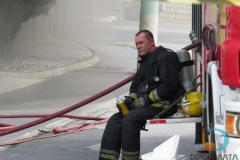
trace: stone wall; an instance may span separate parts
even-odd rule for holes
[[[191,24],[192,18],[192,6],[191,4],[173,3],[163,3],[162,5],[162,9],[159,13],[159,21],[168,22],[178,23],[185,24]]]

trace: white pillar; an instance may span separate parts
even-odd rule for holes
[[[140,19],[140,23],[139,30],[143,30],[145,29],[151,31],[154,37],[156,47],[158,43],[158,17],[159,1],[157,0],[141,0],[141,4]],[[137,69],[140,67],[139,63],[137,63]],[[138,56],[138,60],[140,59]]]
[[[141,0],[141,6],[140,19],[140,23],[139,30],[141,30],[145,29],[151,31],[153,35],[155,40],[155,44],[157,45],[158,39],[158,17],[159,1],[157,0],[150,0],[152,1],[146,0]]]

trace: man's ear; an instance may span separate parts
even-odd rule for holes
[[[149,40],[154,43],[155,43],[154,40],[154,39]]]
[[[155,43],[153,39],[150,39],[151,44],[155,46]]]

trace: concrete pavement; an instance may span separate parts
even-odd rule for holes
[[[101,44],[94,46],[99,50],[92,49],[99,58],[100,60],[93,65],[84,68],[66,72],[66,73],[57,76],[49,77],[46,81],[18,90],[0,95],[0,100],[6,99],[5,94],[8,98],[11,95],[13,99],[18,96],[19,100],[15,101],[15,103],[22,103],[27,106],[22,111],[26,110],[27,113],[53,113],[77,103],[111,86],[135,73],[136,68],[137,54],[134,48],[134,43],[116,43],[111,45],[105,44]],[[89,160],[96,159],[99,150],[101,135],[105,127],[106,123],[103,124],[95,125],[92,130],[77,133],[53,138],[34,141],[18,145],[1,147],[0,158],[5,159],[23,160],[48,159],[56,160],[63,159],[68,159],[66,155],[61,155],[61,149],[68,147],[73,148],[66,153],[69,154],[75,151],[74,147],[78,149],[80,144],[71,142],[71,140],[77,141],[81,139],[81,143],[85,143],[88,148],[88,152],[80,154],[74,153],[76,157],[75,159],[81,157],[80,159]],[[115,91],[69,114],[84,116],[99,117],[107,118],[117,111],[115,104],[115,96],[128,94],[129,83]],[[47,122],[14,134],[15,135],[7,140],[13,141],[49,134],[53,134],[52,131],[55,127],[62,127],[82,124],[83,123],[92,121],[76,120],[65,118],[61,118]],[[162,126],[148,126],[147,128],[155,132],[143,132],[144,142],[152,146],[143,147],[142,154],[149,152],[162,141],[166,138],[168,138],[168,132],[164,132],[164,135],[158,137]],[[39,144],[44,143],[45,149],[41,151],[47,153],[44,157],[42,152],[37,152],[34,157],[28,156],[28,150],[34,152],[39,149]],[[171,48],[176,51],[182,48],[184,46],[178,45],[160,43],[166,47]],[[87,141],[78,137],[86,134],[94,136],[94,141],[89,140]],[[56,106],[58,107],[50,110],[39,110],[39,107],[48,105],[52,107]],[[15,114],[19,112],[8,110],[2,114]],[[193,144],[194,138],[184,138],[186,144],[186,141]],[[49,151],[55,149],[57,155],[53,156]],[[49,89],[42,95],[38,93],[47,88]],[[181,128],[181,125],[173,125],[173,129]],[[25,98],[31,95],[33,100],[30,101]],[[66,144],[71,144],[71,147],[63,145],[67,140]],[[172,132],[170,128],[165,128],[164,130]],[[193,130],[189,130],[191,134],[194,134],[194,126]],[[184,131],[177,132],[185,136]],[[38,103],[35,102],[38,98],[42,99]],[[79,82],[80,79],[82,84],[78,87]],[[15,104],[7,102],[10,106]],[[29,121],[24,121],[21,123],[28,123]],[[79,89],[83,90],[79,94]],[[24,94],[20,98],[19,94]],[[153,140],[156,144],[151,144]],[[113,50],[117,53],[112,54]],[[45,151],[48,147],[49,152]],[[148,141],[149,136],[152,138]],[[194,153],[194,151],[190,151],[190,153]],[[90,154],[94,151],[93,155]],[[28,148],[27,150],[23,148]]]
[[[23,114],[44,113],[53,113],[70,106],[103,90],[131,75],[134,74],[136,66],[136,53],[134,49],[101,44],[96,46],[96,48],[102,48],[97,51],[93,49],[94,55],[102,60],[97,63],[91,65],[85,61],[80,62],[88,65],[81,69],[77,68],[64,74],[60,74],[56,76],[51,76],[41,83],[36,84],[14,91],[0,94],[2,114]],[[95,102],[85,106],[81,109],[74,112],[74,114],[84,116],[97,116],[109,117],[114,112],[116,112],[115,101],[115,95],[121,95],[129,90],[124,87],[112,95],[108,95]],[[71,123],[76,123],[76,121],[70,119],[64,118],[56,121],[56,119],[20,132],[15,133],[11,136],[12,134],[5,136],[10,138],[4,139],[5,135],[2,139],[13,141],[33,137],[46,132],[51,132],[54,127],[59,126],[64,126]],[[8,123],[9,119],[1,119],[2,123],[14,124],[20,122],[17,126],[30,122],[23,120],[19,120]],[[49,112],[48,109],[39,110],[37,107],[33,107],[34,105],[39,106],[46,106],[48,105],[52,108]],[[108,49],[112,50],[116,50],[118,54],[114,55],[109,53]],[[57,94],[55,97],[56,92],[70,92],[65,95]],[[117,62],[112,61],[112,58],[116,60],[120,58]],[[77,89],[73,93],[71,88]],[[7,147],[1,147],[2,151]],[[126,66],[123,61],[130,65]],[[41,94],[42,91],[45,91],[44,95]],[[78,123],[82,123],[86,121],[81,121]],[[10,108],[5,106],[13,106]],[[80,79],[81,84],[78,83]],[[75,86],[80,85],[79,88]],[[21,111],[18,110],[22,107]],[[107,77],[103,77],[104,74]],[[15,108],[15,103],[17,108]],[[38,101],[40,100],[41,104]]]
[[[1,108],[3,108],[2,114],[33,113],[53,113],[77,103],[111,86],[135,73],[136,69],[137,53],[133,42],[124,43],[114,42],[116,43],[100,44],[86,47],[93,51],[95,58],[90,64],[90,62],[82,68],[78,67],[69,69],[64,68],[56,73],[52,71],[48,71],[45,77],[40,79],[37,75],[32,85],[10,92],[5,90],[3,94],[0,94]],[[78,133],[76,137],[70,135],[51,140],[45,139],[40,142],[44,145],[45,149],[40,151],[39,142],[32,142],[33,146],[29,145],[30,143],[12,146],[11,150],[1,153],[0,158],[5,159],[22,159],[26,160],[43,159],[47,159],[56,160],[53,158],[60,159],[70,159],[66,156],[60,154],[62,149],[70,147],[70,150],[76,150],[73,148],[79,148],[79,143],[73,143],[77,141],[79,136],[81,137],[86,134],[91,135],[91,132],[100,133],[92,135],[94,137],[81,138],[81,142],[88,144],[90,140],[85,139],[95,139],[99,144],[88,145],[89,150],[93,151],[98,151],[102,132],[105,127],[105,123],[100,125],[96,125],[92,131],[86,131],[83,133]],[[85,116],[102,117],[107,118],[117,111],[115,104],[115,96],[128,94],[129,83],[121,88],[102,98],[69,114]],[[82,120],[75,120],[63,118],[59,120],[53,120],[42,124],[8,136],[5,140],[12,140],[23,139],[48,133],[46,134],[51,134],[52,129],[58,126],[69,126],[86,122]],[[165,43],[160,43],[165,47],[170,48],[176,51],[185,46],[180,45]],[[90,155],[86,159],[81,153],[80,159],[88,160],[96,159],[97,152],[93,154],[90,151],[83,154]],[[52,150],[54,148],[57,152],[53,152],[62,156],[58,156],[52,153],[45,154],[40,152],[46,152],[46,150]],[[17,125],[20,125],[29,122],[29,120],[17,120]],[[150,138],[154,140],[157,146],[159,142],[158,136],[153,136]],[[28,152],[24,149],[25,147],[34,152],[39,150],[36,154],[29,153],[28,157]],[[182,133],[185,136],[185,140],[191,143],[192,139]],[[166,131],[161,139],[162,141],[165,138],[169,138]],[[150,151],[154,147],[149,147],[142,152]],[[75,153],[76,158],[70,158],[73,159],[79,159],[79,154]],[[68,146],[64,146],[65,142],[63,141],[69,141],[65,144],[72,143]],[[19,76],[15,77],[10,77],[19,80]],[[2,151],[6,149],[6,147],[1,147]],[[8,123],[8,119],[2,121]],[[8,109],[16,107],[14,110]],[[190,130],[190,134],[195,131]],[[179,126],[174,126],[175,128],[179,128]],[[23,75],[29,76],[28,73]],[[52,141],[56,142],[57,144],[52,143]],[[143,135],[147,135],[144,131]],[[66,154],[71,154],[71,151]],[[18,153],[14,150],[17,149]],[[89,58],[93,58],[91,55]]]
[[[4,51],[0,60],[0,93],[3,93],[26,87],[30,85],[38,83],[43,81],[49,77],[58,75],[74,69],[78,69],[86,67],[91,65],[95,63],[99,60],[98,56],[91,51],[91,50],[80,44],[69,40],[63,40],[51,38],[52,39],[40,40],[34,43],[30,43],[26,46],[22,44],[14,45],[10,51]]]
[[[112,50],[116,49],[123,54],[119,55],[113,56],[114,62],[107,58],[109,56],[104,54],[95,52],[95,56],[101,59],[97,64],[78,70],[73,71],[73,73],[71,71],[67,73],[58,76],[66,77],[64,76],[71,77],[71,74],[75,74],[74,72],[78,71],[81,72],[86,72],[83,70],[89,70],[89,72],[97,72],[101,71],[102,73],[107,75],[106,71],[107,72],[115,72],[111,77],[107,77],[107,82],[111,82],[111,84],[115,84],[124,79],[130,76],[135,73],[136,67],[137,56],[136,51],[134,48],[134,43],[114,43],[114,45],[100,45],[96,48],[100,47],[108,47]],[[96,103],[92,106],[85,109],[79,113],[75,112],[76,115],[87,116],[99,117],[99,116],[108,118],[117,110],[115,106],[115,97],[117,94],[124,95],[128,94],[128,88],[129,84],[120,89],[119,92],[114,96],[111,94],[106,96],[101,102]],[[60,126],[65,126],[72,123],[75,123],[75,120],[70,119],[66,118],[62,118],[61,120],[53,121],[50,123],[45,122],[45,125],[33,130],[32,132],[29,132],[19,136],[16,138],[11,138],[11,141],[23,139],[36,136],[44,132],[51,132],[55,127]],[[166,44],[161,44],[166,47],[171,48],[177,50],[184,47],[180,45]],[[87,81],[85,85],[92,85],[91,91],[94,87],[93,83],[87,79],[92,77],[90,76],[81,76],[81,81],[83,81],[83,77]],[[120,74],[124,74],[120,80],[120,78],[116,80],[116,76]],[[102,79],[102,80],[97,83],[101,84],[106,83],[106,79]],[[95,126],[104,129],[105,124]],[[118,66],[116,60],[118,59],[120,60]],[[105,85],[105,89],[111,85]],[[103,90],[96,89],[96,85],[95,87],[96,90],[102,91]],[[30,112],[35,113],[34,109]],[[82,64],[87,62],[81,61]],[[128,59],[128,63],[124,59]],[[126,62],[125,65],[122,59]],[[7,111],[8,114],[12,112]],[[37,89],[35,92],[39,92]],[[7,94],[11,95],[11,92]],[[123,48],[124,52],[121,51]],[[58,84],[57,80],[55,83]],[[37,94],[33,92],[32,94]],[[79,102],[78,100],[74,102]],[[65,71],[67,70],[63,68]],[[89,95],[89,97],[91,96],[93,95]],[[23,103],[27,103],[27,101]],[[80,122],[83,123],[84,121]]]

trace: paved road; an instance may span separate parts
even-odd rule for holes
[[[54,77],[44,82],[10,93],[1,95],[1,100],[5,100],[5,104],[15,108],[20,107],[22,108],[21,112],[17,111],[6,110],[4,113],[52,113],[57,110],[63,109],[84,99],[96,93],[133,74],[134,73],[136,57],[135,56],[135,50],[128,48],[122,48],[114,46],[107,46],[107,48],[112,47],[121,51],[125,50],[128,52],[122,52],[121,56],[116,56],[120,59],[114,63],[114,67],[119,67],[119,70],[107,69],[103,69],[103,66],[112,67],[105,61],[109,61],[109,57],[99,56],[103,58],[96,66],[79,70],[72,71],[59,76]],[[1,153],[0,156],[2,159],[17,160],[42,160],[49,159],[53,160],[76,159],[92,160],[97,158],[99,151],[100,139],[103,132],[104,125],[100,125],[93,130],[85,131],[59,137],[34,141],[13,146],[13,147]],[[181,141],[178,153],[188,156],[197,152],[193,150],[194,136],[194,124],[171,124],[173,125],[153,126],[148,126],[149,132],[142,132],[142,154],[152,151],[152,149],[160,144],[175,134],[181,134]],[[75,113],[81,113],[81,109],[85,110],[89,107],[113,98],[118,94],[124,94],[128,89],[129,85],[127,85],[122,88],[74,112]],[[34,128],[30,128],[20,133],[12,134],[15,136],[24,132],[28,132],[34,130]],[[29,119],[19,121],[18,119],[17,124],[22,123],[26,123]],[[131,65],[126,68],[124,66],[126,63]],[[11,96],[14,101],[10,102],[9,96]],[[43,105],[46,109],[41,109]],[[38,125],[37,128],[43,125]],[[105,117],[106,114],[101,116]],[[130,58],[130,52],[132,57]]]
[[[57,76],[50,78],[41,83],[8,93],[0,94],[1,108],[1,114],[31,114],[36,113],[40,114],[53,113],[68,107],[94,95],[122,80],[134,74],[136,67],[137,54],[135,50],[130,48],[126,48],[109,45],[96,45],[98,51],[94,54],[98,54],[101,61],[94,66],[78,70],[76,70]],[[128,87],[124,85],[124,87],[110,95],[105,96],[100,100],[83,107],[84,108],[97,104],[97,103],[106,101],[113,98],[118,94],[122,94],[128,92]],[[1,123],[5,123],[19,125],[30,121],[30,119],[1,119]],[[8,135],[0,138],[1,141],[23,134],[36,129],[37,126],[25,131]],[[114,54],[108,52],[110,50],[115,50]],[[75,112],[80,112],[82,108],[81,108]]]
[[[139,21],[130,21],[120,20],[114,21],[111,23],[104,23],[90,22],[83,24],[82,23],[76,24],[76,20],[75,22],[74,19],[69,19],[69,21],[66,28],[70,29],[66,31],[66,35],[69,36],[70,39],[73,38],[79,41],[85,42],[87,41],[94,42],[92,41],[99,42],[133,42],[136,33],[139,29]],[[176,24],[166,23],[159,23],[158,32],[158,40],[159,44],[162,43],[167,43],[181,45],[185,45],[191,43],[188,36],[192,27],[189,25]],[[81,36],[77,35],[75,31],[81,32]]]
[[[73,40],[77,42],[83,42],[99,56],[100,60],[97,64],[83,69],[71,71],[59,76],[52,77],[43,82],[18,90],[8,93],[0,94],[0,106],[2,114],[39,113],[53,113],[83,100],[103,90],[128,77],[135,73],[137,55],[136,50],[128,47],[122,47],[114,45],[109,45],[105,42],[116,42],[119,44],[129,42],[130,46],[134,45],[133,38],[138,29],[138,22],[124,21],[119,20],[109,24],[100,23],[91,29],[86,26],[77,25],[70,27],[67,35]],[[88,160],[97,159],[99,150],[100,140],[105,124],[97,126],[92,130],[84,131],[73,134],[50,139],[39,140],[13,146],[11,148],[0,153],[0,158],[4,160],[6,159],[23,160],[42,160],[49,159],[53,160],[70,159],[81,159]],[[149,152],[165,140],[177,133],[181,135],[181,141],[178,153],[186,155],[189,159],[190,154],[195,154],[193,143],[194,143],[194,124],[172,124],[171,127],[169,125],[157,126],[148,126],[149,132],[142,132],[142,154]],[[161,24],[159,31],[159,42],[165,46],[177,50],[190,43],[187,36],[191,26],[171,24]],[[73,112],[73,114],[86,112],[89,107],[95,106],[108,100],[115,98],[116,95],[120,95],[128,93],[129,83],[121,88],[107,95],[100,99]],[[1,142],[34,130],[51,122],[48,122],[19,132],[1,137],[0,140]],[[34,119],[1,119],[1,122],[19,125]],[[77,30],[82,31],[84,37],[74,36]],[[102,115],[108,116],[117,110],[110,108],[111,112]],[[87,43],[93,37],[97,40]],[[88,39],[83,40],[83,37]],[[57,120],[55,119],[51,123]]]
[[[44,160],[48,159],[55,160],[73,160],[77,159],[82,160],[94,160],[98,159],[99,149],[101,138],[103,131],[102,129],[93,129],[75,133],[49,139],[44,139],[21,144],[15,146],[8,150],[7,150],[0,154],[0,159],[3,160]],[[194,135],[194,124],[173,124],[170,126],[165,125],[161,126],[148,126],[149,132],[142,131],[141,138],[141,154],[144,154],[150,152],[156,147],[172,136],[176,133],[180,135],[180,142],[178,152],[179,155],[185,155],[186,158],[189,159],[191,154],[199,154],[193,149]]]

